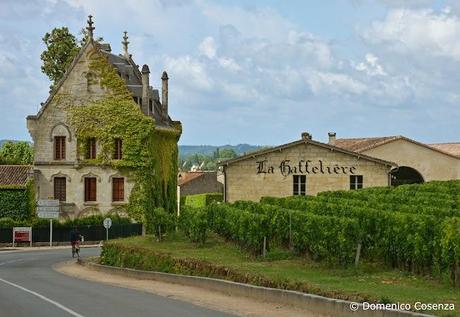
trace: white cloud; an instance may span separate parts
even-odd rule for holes
[[[206,56],[211,59],[213,59],[216,55],[216,50],[215,41],[213,37],[208,36],[201,42],[198,48],[200,53]]]
[[[371,76],[376,76],[378,75],[383,76],[387,75],[385,71],[384,70],[383,66],[378,63],[378,58],[374,55],[371,53],[367,53],[365,56],[365,61],[364,61],[360,63],[356,66],[356,70],[363,72]]]
[[[398,9],[390,12],[383,21],[374,22],[369,30],[364,32],[364,38],[371,43],[384,45],[396,52],[402,54],[426,55],[440,57],[448,57],[456,61],[460,61],[460,20],[457,16],[452,14],[447,10],[436,12],[430,9],[411,10],[407,9]]]

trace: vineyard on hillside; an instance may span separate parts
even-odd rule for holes
[[[270,251],[271,246],[280,246],[317,261],[323,261],[339,266],[358,265],[361,261],[384,264],[396,268],[418,274],[429,274],[436,277],[449,277],[456,287],[460,287],[460,180],[446,182],[432,182],[421,185],[406,185],[395,188],[372,188],[353,191],[326,192],[315,196],[299,196],[284,198],[265,197],[260,203],[241,201],[230,204],[212,204],[203,208],[184,208],[179,219],[179,226],[192,241],[203,243],[206,239],[206,231],[211,230],[258,255]]]

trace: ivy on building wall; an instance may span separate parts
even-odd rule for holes
[[[10,185],[6,185],[0,186],[0,218],[7,217],[17,220],[27,220],[31,219],[35,212],[35,198],[34,183],[31,179],[26,186]]]
[[[153,118],[143,114],[138,106],[134,101],[123,80],[109,63],[106,58],[99,53],[93,52],[90,56],[90,69],[95,75],[101,86],[107,90],[107,96],[102,100],[90,101],[83,105],[68,107],[68,120],[71,126],[75,128],[78,142],[78,156],[83,158],[89,138],[96,137],[98,146],[98,154],[95,160],[82,160],[82,165],[111,166],[135,181],[127,209],[130,216],[139,221],[145,221],[147,212],[157,207],[162,207],[167,211],[172,213],[176,211],[177,161],[178,152],[177,143],[181,133],[181,126],[176,124],[171,128],[155,128],[155,122]],[[120,138],[122,142],[122,160],[113,160],[115,138]]]

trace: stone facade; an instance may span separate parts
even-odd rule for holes
[[[184,174],[197,174],[196,177],[188,177],[185,175],[179,178],[180,194],[181,197],[189,195],[201,194],[206,193],[223,193],[223,184],[217,181],[217,172],[209,171],[204,172],[195,172],[181,173]]]
[[[460,179],[460,158],[455,157],[406,140],[404,139],[400,139],[362,152],[364,154],[379,158],[396,162],[400,166],[408,166],[418,171],[422,176],[425,182],[429,181],[438,180],[442,181],[449,180]]]
[[[264,196],[284,197],[293,195],[294,175],[306,175],[306,195],[315,195],[319,192],[333,190],[350,190],[350,175],[363,175],[363,187],[389,186],[389,174],[393,163],[342,150],[332,146],[307,139],[302,140],[268,150],[258,152],[221,163],[224,169],[225,179],[224,197],[226,201],[231,202],[238,200],[248,200],[257,201]]]
[[[163,106],[159,99],[158,91],[150,86],[148,78],[150,72],[146,64],[141,73],[127,51],[127,38],[125,33],[125,55],[115,55],[111,53],[110,45],[97,43],[90,38],[78,54],[64,76],[36,116],[27,116],[27,126],[33,140],[35,153],[34,170],[36,189],[38,199],[55,199],[55,188],[54,183],[56,178],[65,179],[66,200],[61,202],[61,213],[63,218],[74,218],[96,213],[121,212],[124,204],[128,203],[130,193],[134,185],[133,179],[130,178],[129,171],[123,175],[113,168],[86,164],[77,153],[77,140],[74,127],[68,125],[66,107],[70,103],[74,105],[81,105],[89,101],[101,99],[110,92],[105,88],[101,87],[100,81],[91,70],[90,65],[94,53],[104,56],[113,67],[118,71],[118,75],[123,79],[143,113],[154,118],[156,126],[165,129],[173,129],[177,122],[173,122],[165,112],[168,108]],[[96,201],[85,201],[85,177],[96,178]],[[123,178],[124,186],[124,198],[114,200],[112,196],[112,181],[114,177]],[[65,138],[65,159],[55,160],[55,154],[56,146],[55,141],[56,136]],[[167,100],[163,100],[163,104],[167,104]]]
[[[442,181],[460,179],[460,158],[455,151],[451,152],[446,151],[444,147],[429,145],[421,143],[403,136],[394,136],[367,138],[335,139],[335,133],[331,133],[329,143],[332,145],[374,157],[395,162],[399,168],[409,168],[413,170],[423,178],[422,181]]]

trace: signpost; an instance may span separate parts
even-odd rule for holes
[[[21,242],[30,242],[30,246],[32,246],[32,227],[13,227],[13,246],[14,248],[15,244],[16,241]]]
[[[103,222],[103,225],[106,229],[106,240],[108,240],[108,230],[112,225],[112,220],[109,218],[105,218]]]
[[[57,219],[59,216],[60,208],[60,204],[59,200],[39,200],[37,203],[37,214],[39,218],[50,219],[50,246],[52,246],[53,230],[53,219]]]

